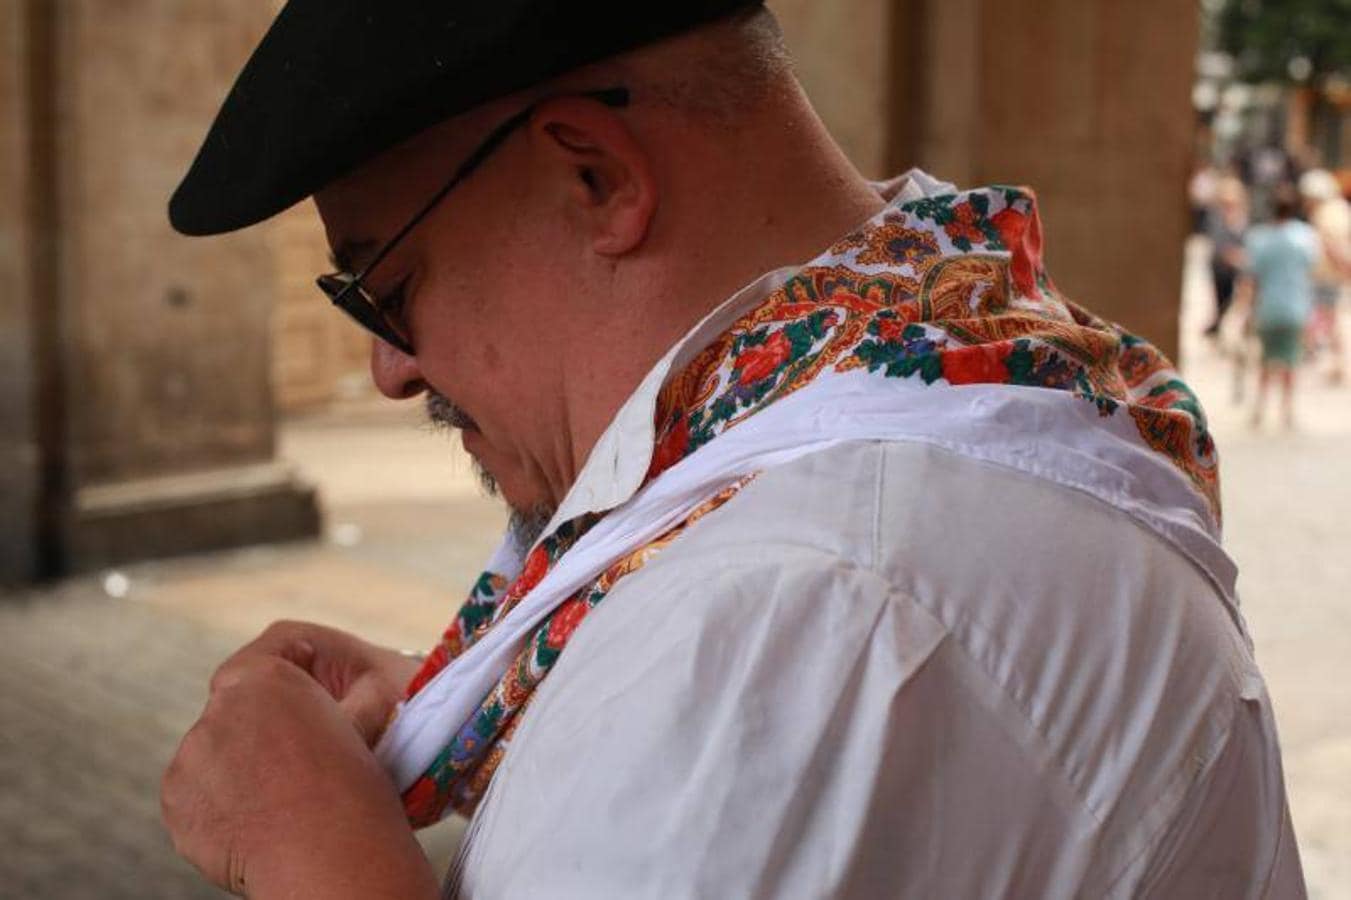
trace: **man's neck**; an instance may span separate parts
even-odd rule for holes
[[[678,190],[690,199],[685,218],[701,224],[696,228],[683,223],[681,257],[699,260],[696,266],[675,266],[672,281],[673,295],[669,308],[680,308],[682,298],[692,298],[695,310],[686,309],[685,318],[695,321],[740,288],[768,270],[804,264],[879,211],[885,202],[842,152],[798,90],[775,103],[773,112],[760,112],[729,136],[703,145],[703,165],[683,164]]]
[[[571,485],[598,438],[653,365],[702,318],[760,275],[779,268],[804,264],[883,208],[884,202],[839,149],[798,89],[776,97],[772,107],[749,118],[731,134],[684,136],[670,161],[662,214],[650,238],[651,252],[620,274],[615,294],[635,299],[616,317],[615,328],[588,379],[581,373],[573,385],[568,432],[573,461]]]

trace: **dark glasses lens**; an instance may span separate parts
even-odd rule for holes
[[[411,343],[405,338],[399,324],[390,320],[389,315],[382,311],[368,292],[348,273],[335,273],[321,276],[316,281],[318,286],[332,302],[368,331],[408,355],[414,355]]]

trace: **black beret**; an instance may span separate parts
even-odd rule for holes
[[[340,0],[289,0],[250,58],[224,102],[187,175],[169,202],[169,218],[176,230],[189,235],[216,234],[248,226],[275,215],[376,156],[439,121],[576,68],[664,38],[762,2],[758,0]]]

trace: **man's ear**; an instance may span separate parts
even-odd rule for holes
[[[608,256],[627,255],[644,242],[657,208],[658,190],[651,160],[620,115],[597,101],[569,96],[542,103],[531,125],[532,137],[537,149],[552,160],[554,172],[562,178],[570,214],[586,232],[596,253]]]

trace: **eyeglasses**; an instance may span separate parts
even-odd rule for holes
[[[365,285],[366,278],[397,246],[455,187],[471,175],[515,131],[528,122],[540,105],[556,96],[536,101],[500,124],[485,139],[457,168],[448,182],[433,195],[399,231],[383,245],[358,273],[340,271],[319,276],[315,282],[332,303],[374,335],[407,355],[413,355],[414,351],[402,320],[402,294],[386,300],[376,299]],[[630,94],[627,88],[618,87],[561,96],[577,96],[595,100],[613,108],[622,108],[629,104]]]

